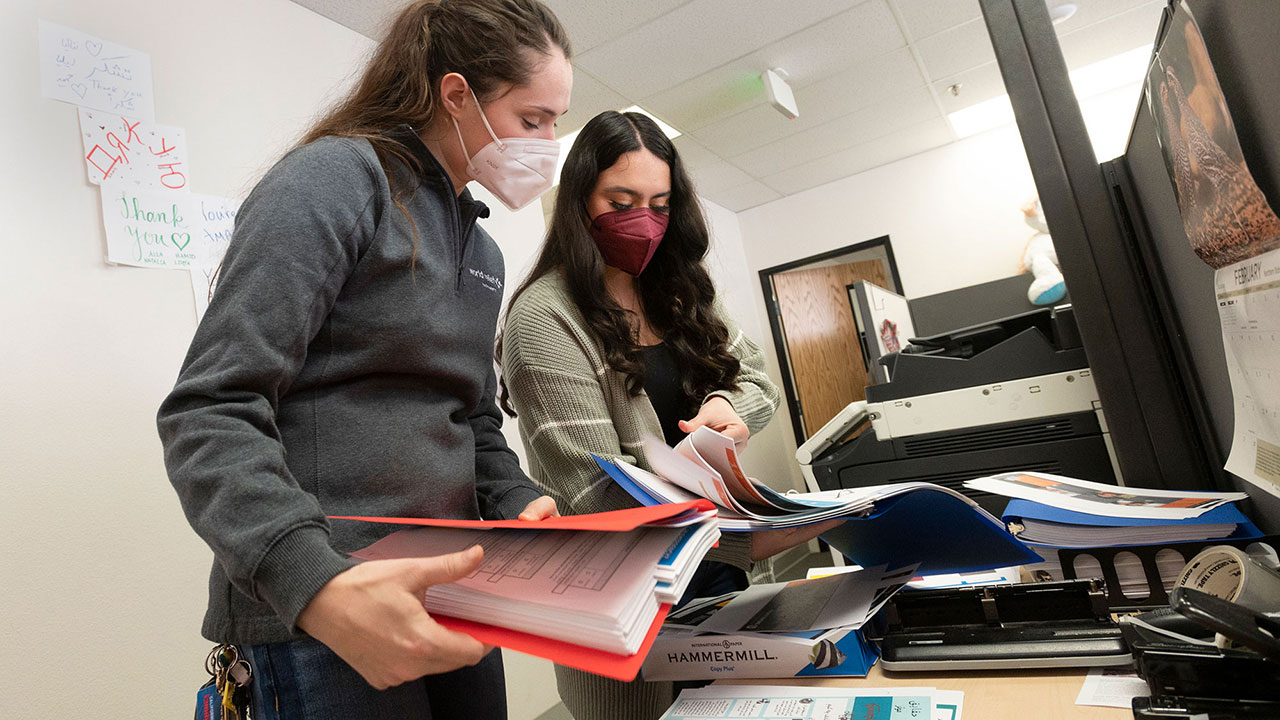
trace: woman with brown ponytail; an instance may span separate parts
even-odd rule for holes
[[[481,560],[479,548],[439,558],[355,563],[346,555],[391,531],[388,525],[327,521],[328,515],[540,519],[556,513],[555,504],[529,481],[501,436],[491,352],[505,272],[500,249],[475,222],[489,213],[465,188],[474,179],[513,209],[529,203],[550,185],[558,148],[553,138],[553,123],[568,107],[572,78],[567,37],[554,15],[536,0],[418,0],[401,12],[353,91],[266,174],[242,206],[216,291],[158,421],[168,472],[190,522],[215,553],[203,633],[211,641],[235,644],[252,667],[251,711],[254,718],[506,718],[501,655],[471,638],[436,625],[421,603],[425,588],[469,574]]]
[[[505,399],[514,407],[532,475],[568,515],[613,510],[638,504],[596,466],[590,454],[620,458],[649,470],[642,440],[649,434],[672,444],[704,424],[743,444],[770,421],[779,403],[779,391],[765,374],[763,353],[735,324],[716,300],[715,289],[704,264],[710,241],[702,210],[673,144],[650,118],[640,113],[605,112],[592,119],[580,132],[566,159],[545,244],[529,276],[513,294],[500,342]],[[653,720],[669,707],[673,699],[672,683],[620,682],[557,665],[557,679],[561,697],[576,720]],[[817,536],[840,521],[788,530],[725,534],[698,570],[682,602],[744,588],[753,563]]]

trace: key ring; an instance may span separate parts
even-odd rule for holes
[[[211,676],[217,676],[217,662],[216,657],[221,646],[216,646],[210,650],[205,661],[205,668],[207,673]]]
[[[217,663],[223,670],[228,669],[234,665],[240,660],[237,647],[229,644],[225,644],[218,647]]]

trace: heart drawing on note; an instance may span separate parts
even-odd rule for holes
[[[177,232],[171,234],[171,240],[176,247],[180,250],[184,250],[191,240],[191,233],[175,233]]]
[[[78,95],[81,99],[85,98],[87,91],[87,86],[81,83],[78,83],[71,85],[72,91]]]
[[[86,51],[93,56],[98,56],[102,50],[103,46],[102,42],[87,40],[85,44]]]

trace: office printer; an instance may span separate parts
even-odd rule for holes
[[[1052,308],[1044,308],[930,337],[910,339],[908,347],[880,358],[890,381],[866,387],[866,401],[852,402],[801,446],[796,454],[812,490],[824,490],[925,480],[965,492],[997,516],[1007,500],[963,489],[962,481],[994,473],[1024,470],[1047,472],[1100,482],[1117,482],[1104,418],[1070,304]]]

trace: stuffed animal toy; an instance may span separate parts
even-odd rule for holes
[[[1035,277],[1028,290],[1028,300],[1036,305],[1050,305],[1062,300],[1066,292],[1065,282],[1058,266],[1058,261],[1051,237],[1038,198],[1033,198],[1021,208],[1024,215],[1025,222],[1036,231],[1027,244],[1023,254],[1021,272],[1030,271]]]

